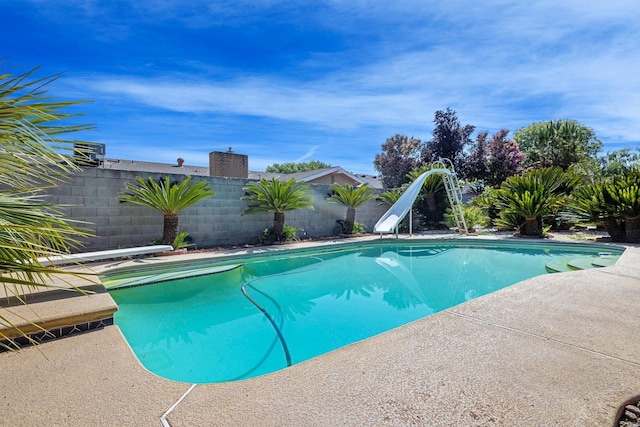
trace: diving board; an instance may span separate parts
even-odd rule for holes
[[[48,266],[96,261],[114,258],[142,255],[164,252],[173,251],[172,245],[151,245],[147,246],[118,249],[99,251],[72,254],[68,254],[38,258],[38,262],[43,266]]]

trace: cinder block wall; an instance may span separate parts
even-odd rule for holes
[[[103,250],[145,245],[162,235],[163,218],[161,212],[130,203],[122,203],[117,200],[117,194],[125,190],[125,182],[134,183],[136,176],[161,178],[166,175],[93,168],[89,168],[71,176],[67,183],[50,191],[45,200],[55,204],[69,205],[62,210],[69,219],[85,222],[85,226],[96,236],[84,240],[84,250]],[[179,213],[180,229],[189,233],[198,247],[255,243],[261,231],[272,226],[273,214],[243,214],[249,204],[241,199],[248,179],[194,176],[191,180],[206,181],[215,192],[217,196],[205,199]],[[314,211],[303,210],[286,212],[285,223],[305,230],[298,235],[305,234],[310,237],[332,236],[337,219],[344,219],[347,210],[344,206],[326,201],[330,190],[328,185],[311,185],[314,195]],[[374,225],[386,210],[387,206],[380,206],[374,199],[356,210],[356,221],[365,224],[367,230],[371,231]],[[172,180],[183,180],[185,175],[169,175]]]

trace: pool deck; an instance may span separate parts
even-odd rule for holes
[[[589,270],[540,276],[269,375],[233,383],[198,385],[168,381],[149,373],[140,365],[115,325],[11,352],[0,353],[2,410],[0,424],[15,426],[359,426],[613,426],[619,405],[640,393],[640,341],[637,336],[640,326],[640,246],[629,246],[615,266]],[[85,313],[115,307],[107,293],[101,292],[85,298]],[[75,298],[61,298],[56,304],[64,312]],[[100,263],[93,269],[109,268],[114,264]],[[127,261],[131,263],[158,262],[151,259]]]

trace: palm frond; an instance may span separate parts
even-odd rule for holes
[[[7,295],[14,295],[23,302],[20,296],[36,287],[52,287],[50,279],[54,273],[59,281],[66,277],[82,277],[91,282],[89,274],[42,266],[38,257],[48,257],[66,253],[81,246],[81,238],[90,236],[89,232],[81,227],[81,223],[66,219],[63,214],[63,206],[48,204],[38,198],[46,188],[60,185],[68,175],[80,169],[71,155],[76,141],[63,138],[67,134],[92,128],[92,126],[70,123],[78,115],[65,112],[66,108],[82,103],[74,101],[69,102],[56,100],[47,93],[46,87],[60,76],[34,78],[37,69],[18,75],[0,74],[0,188],[0,282]],[[10,327],[15,326],[0,312],[0,324]]]
[[[56,101],[45,91],[45,87],[57,79],[59,75],[32,80],[28,80],[38,71],[34,70],[15,76],[8,74],[0,75],[0,155],[0,182],[10,188],[22,188],[38,186],[44,183],[55,185],[62,181],[69,173],[79,169],[70,156],[77,141],[61,138],[66,134],[91,129],[92,125],[70,124],[69,120],[75,118],[79,114],[64,113],[64,109],[85,102],[83,101]]]
[[[288,211],[300,209],[309,209],[313,210],[313,198],[310,193],[309,186],[294,179],[283,181],[274,178],[269,181],[263,178],[259,181],[249,183],[243,190],[249,194],[242,199],[251,202],[245,213],[256,213],[260,212],[281,213]]]
[[[136,184],[125,183],[125,186],[129,193],[120,193],[117,198],[122,202],[128,202],[149,207],[160,211],[167,214],[175,214],[188,207],[205,198],[215,196],[215,192],[209,188],[207,183],[204,180],[196,183],[191,183],[191,176],[189,176],[181,182],[177,182],[171,183],[167,175],[164,179],[157,181],[152,177],[145,179],[141,177],[136,177]]]
[[[343,185],[335,183],[330,186],[333,193],[328,199],[329,202],[339,203],[349,208],[356,208],[375,198],[373,191],[368,185],[354,186],[356,185],[346,184]]]
[[[405,190],[404,188],[396,188],[394,189],[387,190],[381,193],[378,198],[381,204],[392,205],[396,203]]]

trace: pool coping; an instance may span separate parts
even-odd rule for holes
[[[620,404],[639,392],[636,378],[640,377],[640,346],[630,333],[639,322],[633,296],[640,287],[640,248],[627,244],[627,249],[615,266],[580,272],[558,273],[534,278],[379,335],[269,375],[235,383],[198,385],[164,418],[168,425],[437,425],[446,424],[495,425],[610,425]],[[4,400],[16,403],[2,413],[15,425],[32,425],[46,412],[62,425],[84,425],[106,420],[106,424],[136,425],[130,417],[138,417],[138,425],[160,424],[160,418],[191,386],[162,379],[142,369],[115,325],[104,329],[8,354],[0,354],[7,373]],[[61,416],[56,397],[50,396],[35,410],[29,402],[46,390],[73,396],[100,395],[99,404],[66,408],[68,417]],[[35,370],[40,378],[50,377],[46,387],[31,382]],[[60,373],[65,370],[77,374],[76,382]],[[107,263],[96,268],[112,268]]]

